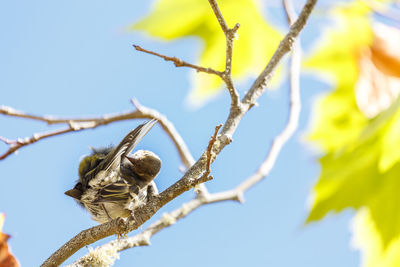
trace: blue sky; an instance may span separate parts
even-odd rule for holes
[[[135,97],[144,105],[157,109],[172,121],[187,143],[194,157],[198,158],[206,147],[215,125],[224,122],[229,108],[229,94],[224,92],[204,106],[195,110],[188,108],[184,101],[190,88],[191,70],[177,69],[164,61],[135,51],[132,47],[133,43],[194,62],[201,46],[198,40],[190,38],[168,43],[156,41],[139,33],[126,32],[125,27],[142,17],[149,11],[150,5],[147,1],[32,1],[23,0],[0,2],[0,30],[2,37],[0,44],[0,105],[7,105],[30,113],[63,116],[86,116],[119,112],[132,109],[129,99]],[[245,194],[246,201],[243,205],[228,202],[206,206],[153,237],[151,246],[131,249],[122,253],[116,266],[169,266],[255,266],[357,266],[360,260],[359,252],[350,249],[349,223],[353,213],[348,211],[307,226],[303,225],[307,212],[307,201],[311,188],[319,174],[317,155],[303,140],[312,112],[311,107],[316,97],[327,91],[328,86],[309,77],[302,77],[302,110],[300,128],[284,148],[270,176]],[[143,121],[125,121],[96,129],[54,137],[24,148],[0,163],[0,212],[7,213],[4,232],[11,234],[10,246],[23,266],[38,266],[53,252],[81,230],[96,225],[89,215],[63,193],[72,187],[77,177],[77,170],[80,157],[89,153],[89,146],[101,146],[118,143],[124,135]],[[260,98],[258,107],[251,110],[243,119],[234,137],[234,142],[222,152],[212,167],[214,180],[207,184],[210,191],[215,192],[231,188],[253,173],[264,158],[272,139],[283,127],[287,116],[288,90],[285,81],[279,90],[267,93]],[[181,177],[179,158],[172,144],[157,125],[137,147],[154,151],[163,159],[163,167],[156,181],[160,190],[164,189]],[[56,128],[37,122],[0,116],[0,135],[12,139]],[[194,196],[189,191],[164,207],[149,222],[156,220],[165,212],[173,210]],[[319,29],[311,25],[303,34],[306,45]],[[70,263],[87,252],[87,248],[83,248],[66,262]],[[112,239],[108,238],[92,245],[98,246]],[[1,151],[8,149],[4,144],[0,144]],[[279,15],[274,21],[280,21]]]

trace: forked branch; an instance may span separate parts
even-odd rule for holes
[[[290,93],[289,116],[287,123],[283,130],[275,137],[273,142],[266,157],[254,174],[246,179],[234,189],[226,191],[210,194],[206,196],[196,198],[184,204],[176,210],[162,215],[160,219],[135,236],[124,239],[115,240],[94,249],[71,265],[69,267],[75,267],[90,266],[99,261],[113,262],[118,257],[118,252],[137,246],[146,246],[150,244],[150,240],[152,236],[172,225],[179,220],[185,217],[203,205],[228,201],[233,201],[244,202],[243,194],[253,186],[262,181],[270,172],[283,146],[295,132],[298,126],[299,118],[301,109],[300,90],[299,80],[300,74],[300,65],[301,49],[300,42],[297,41],[293,47],[292,56],[290,67]],[[288,0],[284,0],[285,11],[286,11],[291,25],[296,18],[296,15]],[[211,153],[210,144],[207,150],[207,155]],[[206,157],[211,161],[211,156]],[[217,128],[214,137],[218,131]]]
[[[234,133],[243,116],[255,103],[262,94],[274,70],[284,55],[291,50],[293,43],[300,32],[303,28],[311,12],[315,5],[316,0],[308,0],[302,10],[296,22],[291,26],[289,31],[281,42],[271,60],[241,102],[242,108],[238,109],[231,106],[231,111],[224,125],[213,146],[213,152],[217,155],[222,151],[225,146],[231,142]],[[204,203],[212,203],[227,200],[234,200],[241,201],[243,192],[263,179],[270,171],[283,145],[293,133],[297,126],[300,107],[299,99],[296,100],[296,93],[292,90],[291,97],[291,109],[289,121],[282,133],[275,138],[269,153],[266,159],[255,174],[247,179],[235,189],[228,191],[209,195],[209,197],[197,198],[189,202],[191,209],[186,206],[174,212],[171,216],[176,219],[184,216]],[[206,169],[207,165],[207,149],[200,158],[185,174],[180,180],[163,192],[156,198],[143,207],[138,210],[136,216],[143,216],[144,219],[139,220],[144,222],[154,214],[158,209],[169,201],[175,196],[186,190],[195,184],[197,180]],[[60,263],[60,259],[56,255],[63,255],[63,259],[67,258],[71,255],[71,251],[64,251],[68,255],[64,255],[63,247],[45,262],[50,263],[55,262]],[[157,232],[165,225],[163,222],[156,222],[153,228],[146,229],[144,233]],[[137,224],[131,225],[125,223],[126,227],[124,228],[127,232],[138,228]],[[107,236],[115,233],[107,232]],[[91,237],[90,241],[94,242]]]

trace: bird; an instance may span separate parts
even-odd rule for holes
[[[79,178],[74,187],[64,193],[73,198],[91,214],[92,219],[100,223],[104,223],[119,217],[124,218],[132,215],[134,218],[134,210],[138,207],[145,204],[150,198],[158,193],[154,180],[161,168],[161,160],[156,154],[151,151],[145,150],[139,150],[130,155],[133,149],[155,124],[158,120],[153,119],[140,125],[128,133],[116,147],[109,147],[97,149],[92,148],[92,154],[83,158],[79,165]]]

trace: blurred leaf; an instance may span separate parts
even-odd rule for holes
[[[359,218],[361,211],[368,214],[368,219],[357,219],[355,225],[363,230],[355,229],[355,240],[369,240],[367,244],[358,246],[366,253],[366,266],[398,266],[400,251],[400,195],[397,191],[400,187],[400,100],[398,96],[400,89],[399,71],[400,61],[400,31],[381,24],[376,24],[372,27],[368,17],[369,9],[360,1],[355,1],[344,7],[338,8],[333,12],[338,22],[338,28],[328,31],[320,46],[305,65],[310,68],[326,74],[337,84],[334,91],[319,101],[314,112],[316,115],[309,138],[322,147],[326,154],[320,159],[321,167],[321,175],[313,190],[313,203],[307,222],[318,220],[331,212],[339,212],[347,208],[357,209]]]
[[[400,46],[400,32],[398,29],[384,25],[376,22],[373,27],[374,29],[374,40],[370,47],[362,48],[359,63],[360,72],[356,86],[355,86],[357,106],[368,118],[372,118],[378,114],[383,110],[387,109],[398,95],[400,90],[400,53],[398,49]]]
[[[313,113],[314,119],[313,128],[309,137],[313,141],[317,142],[324,150],[329,151],[335,150],[338,147],[354,142],[358,137],[364,126],[368,123],[366,118],[358,109],[353,89],[359,75],[358,61],[361,53],[361,48],[368,46],[372,42],[373,36],[369,21],[366,15],[369,9],[365,6],[357,2],[346,8],[339,8],[333,11],[333,16],[337,24],[334,29],[327,29],[323,38],[313,54],[305,63],[306,67],[316,70],[325,75],[337,85],[336,90],[317,103],[316,111]],[[339,134],[340,138],[336,138]]]
[[[380,235],[377,230],[374,222],[370,214],[368,209],[361,209],[357,214],[354,219],[352,227],[352,230],[354,234],[353,243],[354,246],[362,251],[362,261],[364,267],[395,267],[400,266],[400,239],[395,239],[384,249]]]
[[[331,211],[338,212],[346,208],[359,208],[364,206],[368,207],[385,246],[400,235],[400,213],[396,211],[400,208],[400,196],[397,191],[400,186],[400,180],[397,176],[400,172],[400,163],[397,159],[389,168],[382,171],[379,163],[386,155],[382,153],[387,135],[392,134],[394,128],[400,127],[400,98],[391,107],[372,120],[363,130],[356,143],[338,149],[325,155],[320,161],[322,168],[320,179],[314,188],[314,204],[307,220],[308,222],[320,219]]]
[[[203,39],[204,45],[198,64],[219,70],[223,70],[225,65],[225,54],[226,44],[225,37],[208,2],[203,0],[158,0],[149,15],[130,27],[135,30],[143,30],[152,36],[168,40],[191,36],[195,36]],[[266,22],[261,12],[261,8],[256,0],[218,0],[219,7],[229,27],[233,27],[237,22],[241,24],[237,39],[234,43],[232,75],[236,78],[242,78],[252,74],[259,74],[278,45],[281,38],[280,34]],[[202,73],[198,73],[194,82],[190,99],[194,101],[203,101],[218,92],[222,84],[219,78]]]

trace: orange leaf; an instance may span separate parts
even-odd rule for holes
[[[7,242],[10,237],[9,235],[2,233],[2,226],[5,218],[4,214],[0,213],[0,267],[18,267],[20,266],[18,262],[14,256],[12,255],[8,246]]]
[[[359,61],[360,75],[355,87],[357,107],[369,118],[374,117],[382,111],[386,109],[392,104],[399,94],[400,90],[400,53],[397,52],[400,45],[400,32],[398,29],[381,24],[377,24],[374,28],[374,41],[372,45],[361,52],[361,57]]]

